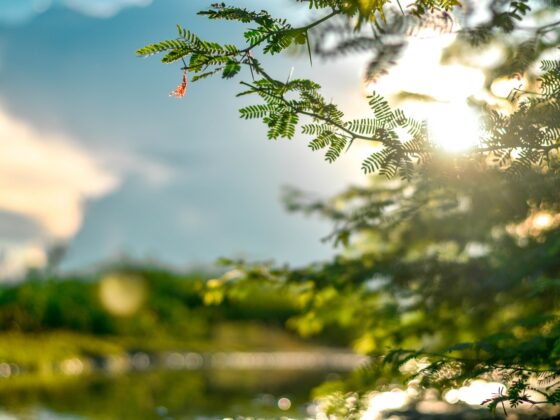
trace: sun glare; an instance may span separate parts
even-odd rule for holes
[[[427,118],[428,128],[428,132],[431,141],[446,151],[451,152],[463,152],[472,148],[479,144],[481,134],[479,118],[475,111],[465,103],[449,103],[434,105]]]
[[[462,401],[470,405],[480,405],[484,401],[491,398],[505,389],[503,384],[495,382],[487,382],[483,380],[476,380],[469,384],[457,389],[452,389],[447,392],[444,397],[447,402],[451,404],[455,404]]]
[[[396,65],[390,69],[389,73],[378,80],[364,85],[366,94],[374,91],[392,100],[394,105],[402,109],[408,115],[418,120],[423,120],[427,122],[430,140],[443,150],[450,153],[459,153],[467,151],[479,144],[481,135],[479,117],[474,109],[467,104],[467,99],[485,93],[485,75],[482,68],[453,63],[442,65],[442,55],[444,50],[455,39],[455,35],[448,36],[422,37],[411,40],[409,46]],[[415,100],[414,95],[429,98],[426,100]],[[486,60],[490,61],[496,54],[495,50]]]

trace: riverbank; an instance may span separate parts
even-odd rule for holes
[[[348,370],[357,366],[363,358],[351,353],[309,343],[281,329],[253,322],[224,323],[214,327],[209,340],[185,340],[162,336],[145,337],[97,336],[65,331],[54,331],[37,334],[10,332],[0,334],[0,379],[30,374],[41,376],[56,374],[72,375],[102,370],[115,371],[141,370],[153,366],[174,369],[225,368],[241,369],[260,368],[273,369],[277,366],[283,368],[334,368],[338,370]]]

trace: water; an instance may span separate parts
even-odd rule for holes
[[[325,371],[293,370],[244,370],[209,369],[193,371],[178,371],[158,370],[115,374],[103,373],[70,377],[27,378],[23,377],[7,379],[0,384],[0,405],[6,418],[37,419],[69,418],[100,419],[205,419],[247,417],[270,418],[288,417],[303,418],[313,414],[313,405],[309,403],[311,390],[325,380],[332,378],[338,374]]]

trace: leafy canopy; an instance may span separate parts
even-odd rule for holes
[[[237,77],[243,68],[250,70],[240,95],[251,95],[260,101],[240,110],[241,118],[263,120],[270,139],[293,138],[298,130],[309,139],[310,149],[325,151],[326,161],[333,162],[356,141],[372,144],[371,154],[362,163],[363,172],[403,178],[408,181],[372,182],[370,187],[353,188],[329,200],[309,201],[304,193],[292,192],[287,197],[288,209],[317,214],[332,221],[335,227],[330,239],[345,248],[331,261],[298,269],[229,261],[245,274],[247,281],[257,280],[298,290],[298,303],[304,312],[288,322],[303,335],[313,335],[333,326],[348,333],[355,348],[372,356],[372,365],[339,388],[381,389],[395,383],[405,383],[421,392],[434,388],[443,393],[477,377],[501,381],[505,388],[485,402],[491,410],[560,403],[560,302],[557,297],[560,284],[560,211],[558,149],[560,145],[560,62],[550,58],[560,40],[558,1],[492,0],[486,6],[442,0],[421,0],[403,5],[399,1],[367,0],[298,0],[313,12],[316,19],[301,27],[263,11],[256,12],[218,2],[200,13],[210,19],[232,20],[246,24],[244,45],[225,45],[205,40],[179,26],[177,38],[142,47],[137,55],[163,54],[164,63],[179,62],[194,81],[217,74],[226,79]],[[277,80],[259,58],[299,46],[308,53],[311,63],[315,56],[328,59],[351,53],[370,52],[371,58],[365,72],[368,82],[382,77],[400,57],[409,40],[426,30],[457,33],[456,41],[446,52],[447,60],[469,60],[468,50],[476,52],[498,44],[506,57],[487,71],[487,85],[504,75],[525,80],[525,87],[512,90],[505,105],[489,101],[473,103],[480,109],[483,131],[477,145],[460,155],[448,155],[434,142],[425,122],[413,119],[374,91],[367,99],[372,112],[370,118],[348,119],[342,108],[322,97],[320,85],[309,79]],[[243,282],[223,280],[221,294],[243,287]]]
[[[178,38],[149,45],[138,50],[140,57],[163,52],[162,62],[169,63],[180,61],[195,81],[217,74],[227,79],[235,77],[244,66],[249,68],[253,80],[240,82],[245,89],[238,95],[257,95],[262,102],[239,110],[243,119],[261,119],[268,128],[269,139],[293,138],[302,117],[301,132],[311,137],[309,147],[313,150],[325,150],[326,161],[333,162],[357,140],[371,143],[375,146],[370,156],[363,161],[362,168],[365,173],[381,172],[391,177],[397,175],[410,180],[415,167],[441,152],[432,140],[424,122],[408,117],[403,111],[390,107],[386,100],[374,92],[368,99],[373,117],[358,120],[348,119],[340,108],[323,97],[318,84],[311,80],[299,79],[284,81],[273,78],[257,58],[257,54],[276,54],[296,45],[306,45],[310,59],[313,53],[328,57],[352,51],[374,50],[375,55],[367,68],[367,77],[372,80],[383,74],[404,48],[407,38],[417,30],[428,27],[443,31],[452,30],[450,10],[460,4],[455,1],[417,1],[404,10],[387,1],[308,1],[308,7],[321,13],[322,17],[304,26],[294,27],[286,19],[276,18],[264,10],[256,12],[219,3],[199,13],[213,20],[234,20],[250,25],[244,33],[246,44],[241,46],[205,41],[178,25]],[[539,120],[539,136],[526,130],[520,131],[518,126],[545,108],[556,100],[558,89],[557,80],[558,62],[546,61],[543,65],[542,92],[522,102],[515,117],[505,117],[489,106],[479,105],[485,119],[490,121],[487,132],[472,153],[493,158],[503,166],[525,167],[549,157],[558,136],[558,122],[553,116]],[[514,31],[516,23],[531,10],[526,1],[492,3],[492,19],[475,27],[460,30],[460,35],[471,43],[489,42],[490,37]],[[548,29],[546,25],[534,28],[527,42],[533,43],[527,54],[534,55],[552,46],[541,42]],[[325,47],[327,37],[335,39],[334,46]]]

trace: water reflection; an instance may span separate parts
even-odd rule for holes
[[[302,418],[312,414],[314,407],[308,403],[310,390],[329,377],[329,371],[280,370],[262,371],[214,369],[192,371],[171,371],[159,370],[130,372],[123,374],[100,373],[78,377],[67,376],[45,381],[29,380],[23,376],[11,378],[10,385],[0,390],[0,404],[6,416],[13,415],[23,419],[50,418],[126,419],[211,419],[244,416],[255,418],[277,418],[283,416]]]

